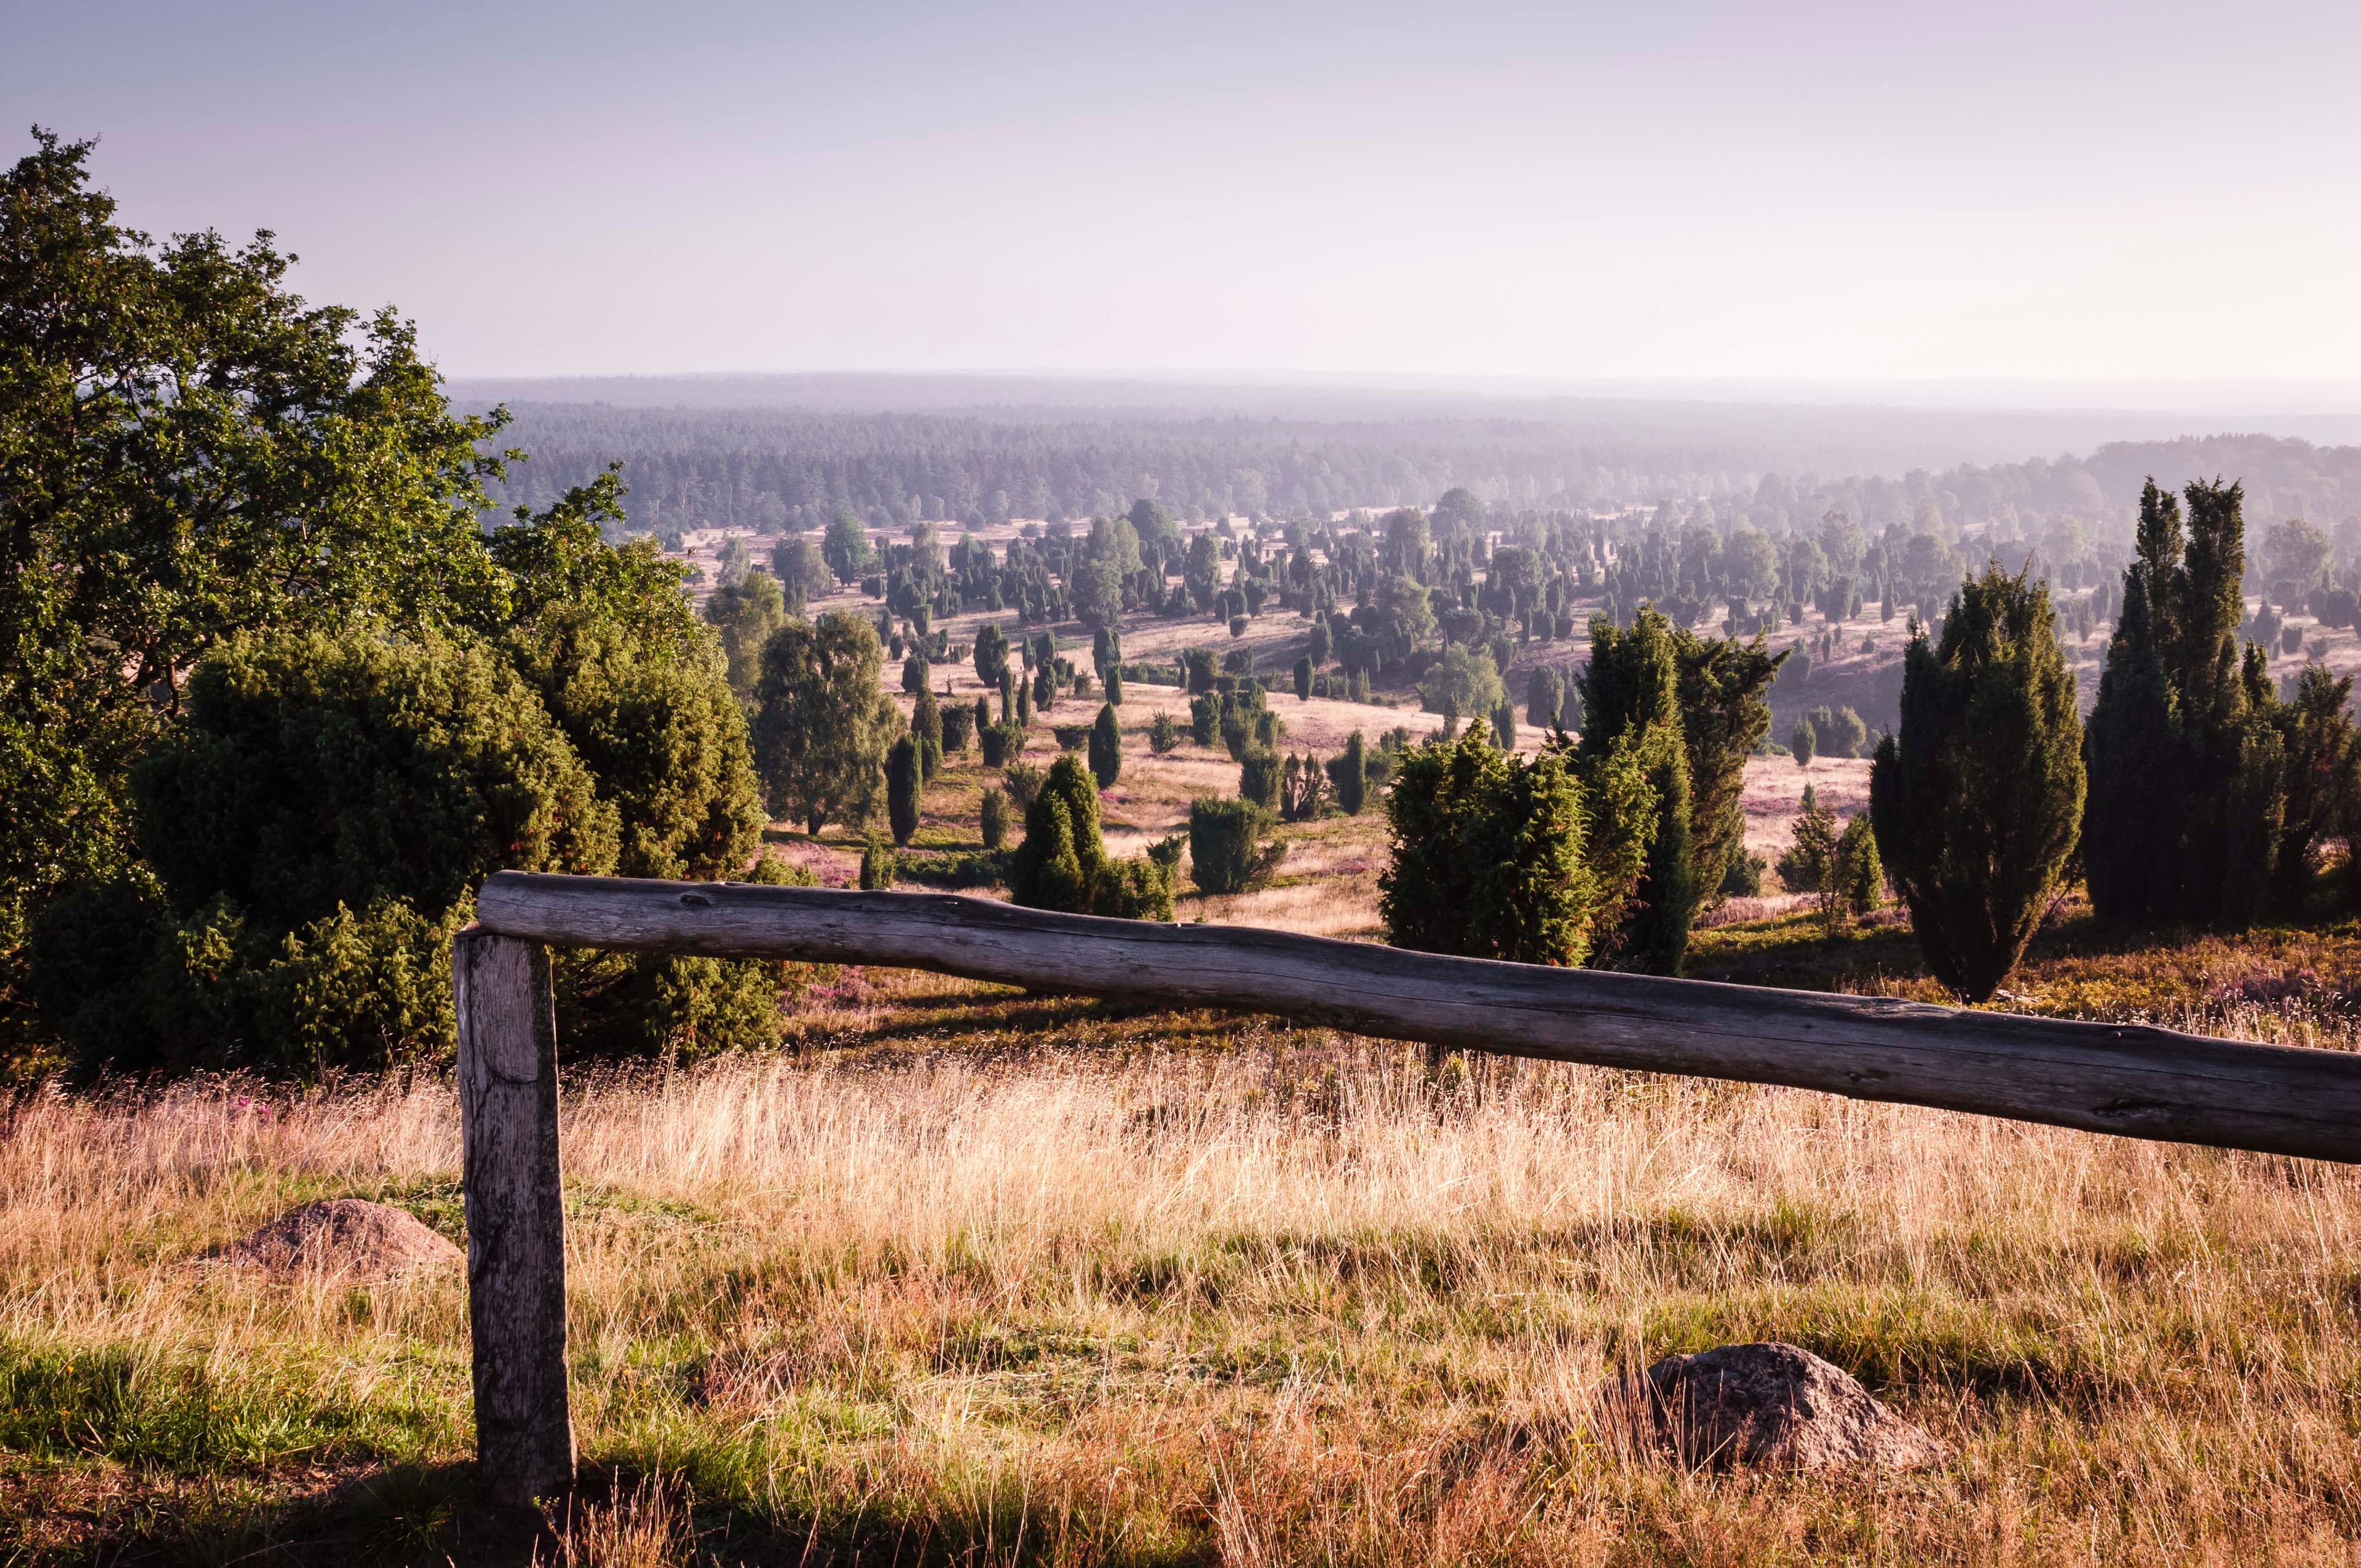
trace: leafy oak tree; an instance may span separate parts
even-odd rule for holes
[[[414,637],[500,619],[502,584],[477,525],[502,456],[485,449],[506,418],[450,413],[404,320],[309,304],[285,287],[291,260],[266,232],[239,247],[209,231],[158,241],[124,225],[87,170],[92,145],[35,130],[35,148],[0,178],[0,966],[20,944],[29,915],[67,884],[121,872],[133,854],[127,780],[137,755],[182,711],[187,677],[202,656],[243,633],[330,629],[356,620]]]

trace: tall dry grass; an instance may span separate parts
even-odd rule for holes
[[[689,1073],[576,1083],[564,1107],[577,1425],[586,1458],[665,1482],[582,1510],[560,1548],[566,1562],[761,1558],[1083,1562],[2348,1561],[2355,1538],[2361,1343],[2354,1177],[2318,1164],[2173,1148],[1813,1096],[1517,1062],[1455,1064],[1437,1079],[1414,1052],[1255,1025],[1125,1018],[1075,1004],[1002,1036],[955,1027],[1006,1003],[936,981],[906,999],[927,1009],[921,1047],[726,1062]],[[18,1358],[125,1350],[155,1368],[200,1365],[219,1389],[291,1376],[313,1401],[411,1412],[378,1445],[263,1456],[253,1473],[302,1491],[302,1466],[450,1461],[466,1451],[461,1286],[446,1277],[372,1288],[225,1277],[190,1260],[302,1196],[379,1195],[451,1224],[458,1148],[450,1091],[421,1084],[280,1099],[222,1084],[109,1102],[41,1097],[16,1113],[0,1146],[0,1337]],[[1671,1352],[1753,1337],[1796,1341],[1850,1368],[1952,1447],[1941,1473],[1906,1481],[1681,1473],[1624,1443],[1593,1402],[1602,1379]],[[57,1462],[117,1487],[139,1465],[87,1454]],[[881,1034],[895,1016],[891,990],[861,1003]]]

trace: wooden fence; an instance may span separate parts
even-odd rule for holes
[[[2153,1027],[2056,1020],[1912,1003],[1458,959],[1246,927],[1161,925],[1046,913],[972,897],[501,873],[484,883],[475,925],[455,941],[476,1419],[480,1465],[495,1495],[514,1502],[562,1492],[575,1471],[565,1362],[563,1214],[558,1160],[555,1026],[545,945],[881,965],[1170,1006],[1227,1008],[1446,1047],[1800,1088],[2152,1139],[2361,1163],[2361,1055],[2231,1042]]]

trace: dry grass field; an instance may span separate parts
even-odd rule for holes
[[[1143,1015],[918,976],[845,971],[805,996],[793,1054],[570,1084],[564,1112],[577,1430],[590,1483],[537,1546],[546,1561],[609,1563],[719,1562],[1195,1563],[2347,1562],[2361,1528],[2356,1398],[2361,1395],[2361,1185],[2343,1168],[2107,1139],[1812,1096],[1533,1064],[1447,1063],[1397,1047],[1223,1017]],[[382,1284],[247,1277],[204,1265],[203,1253],[305,1198],[376,1197],[456,1232],[457,1114],[447,1087],[427,1081],[288,1096],[212,1083],[113,1103],[38,1096],[13,1112],[0,1155],[0,1525],[13,1562],[522,1562],[536,1543],[469,1500],[463,1287],[453,1273]],[[1672,1352],[1759,1337],[1796,1342],[1850,1369],[1950,1448],[1940,1470],[1905,1480],[1683,1471],[1634,1446],[1594,1398],[1603,1379]]]

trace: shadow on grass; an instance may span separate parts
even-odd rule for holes
[[[265,1568],[522,1568],[526,1565],[678,1563],[887,1565],[967,1562],[990,1544],[970,1520],[938,1519],[887,1506],[818,1517],[795,1504],[763,1514],[688,1497],[676,1477],[652,1478],[633,1466],[585,1464],[575,1493],[535,1508],[503,1508],[486,1498],[471,1463],[389,1467],[350,1474],[304,1490],[280,1490],[260,1478],[77,1475],[71,1469],[6,1478],[11,1505],[0,1524],[5,1563],[31,1568],[238,1563]],[[1017,1563],[1051,1560],[1054,1544],[1012,1518],[981,1532],[1000,1537],[993,1560]],[[1202,1560],[1185,1546],[1178,1554],[1150,1553],[1138,1561],[1180,1564]]]

